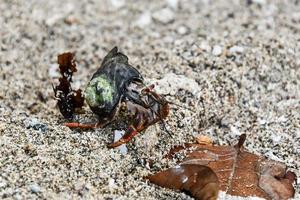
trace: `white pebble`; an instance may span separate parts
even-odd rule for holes
[[[271,139],[272,139],[274,143],[279,143],[281,140],[281,136],[280,135],[273,134],[271,135]]]
[[[136,26],[140,28],[143,28],[149,25],[150,23],[151,25],[152,20],[151,16],[149,12],[144,12],[136,21],[134,24]]]
[[[177,8],[178,10],[178,0],[166,0],[169,7],[170,7],[176,10]]]
[[[111,188],[112,189],[117,187],[115,183],[115,180],[111,178],[110,180],[109,178],[108,184],[109,188]]]
[[[240,54],[244,52],[244,48],[241,46],[234,46],[230,48],[229,51],[231,54],[235,54],[236,53]]]
[[[230,126],[230,130],[231,132],[234,136],[238,136],[241,135],[241,134],[238,128],[234,126]]]
[[[124,134],[126,132],[123,130],[119,131],[121,130],[115,130],[114,133],[114,142],[118,141]],[[128,150],[127,149],[126,144],[123,144],[117,147],[117,148],[120,152],[122,154],[127,154]]]
[[[213,48],[212,53],[214,56],[218,56],[222,54],[222,49],[219,45],[215,45]]]
[[[188,33],[188,28],[185,26],[179,26],[177,29],[177,33],[181,34],[179,35],[184,35]]]
[[[152,18],[153,16],[153,19],[163,24],[167,24],[172,22],[173,21],[174,21],[175,16],[173,11],[172,10],[168,8],[163,8],[165,9],[162,9],[153,13]]]
[[[188,91],[195,95],[199,93],[200,93],[200,87],[198,83],[193,79],[187,77],[183,75],[179,75],[172,73],[167,73],[162,79],[158,80],[153,79],[149,79],[149,83],[157,83],[157,85],[155,87],[155,91],[156,91],[161,94],[166,95],[170,94],[171,95],[175,95],[179,89],[183,89]]]
[[[199,47],[201,47],[199,48],[205,51],[208,52],[212,51],[211,50],[211,46],[206,42],[202,42]]]
[[[33,184],[29,186],[29,187],[31,191],[31,192],[35,193],[39,193],[41,190],[40,186],[36,184]]]
[[[4,180],[0,180],[0,188],[4,188],[8,185],[7,184]]]
[[[55,23],[63,18],[63,15],[61,14],[55,14],[53,15],[45,21],[46,25],[51,26],[53,26]]]
[[[252,0],[252,2],[260,5],[266,4],[266,0]]]
[[[56,64],[52,64],[52,66],[51,64],[48,70],[48,74],[50,78],[55,78],[60,76],[59,72],[57,70],[58,66]]]
[[[111,1],[111,5],[117,9],[123,7],[125,4],[125,0],[111,0],[110,3]]]

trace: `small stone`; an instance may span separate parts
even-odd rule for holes
[[[78,23],[78,19],[73,15],[68,15],[70,16],[67,16],[64,20],[65,23],[69,25],[75,24]]]
[[[152,15],[153,19],[163,24],[167,24],[173,22],[175,18],[174,12],[171,9],[167,8],[163,8],[165,9],[160,9],[162,10],[157,11]]]
[[[28,144],[24,145],[23,149],[26,154],[32,157],[35,156],[39,155],[38,154],[36,148],[30,143],[26,143]]]
[[[179,75],[172,73],[167,73],[162,79],[158,80],[153,79],[149,79],[149,83],[157,83],[157,85],[155,87],[155,91],[161,94],[166,95],[175,95],[178,91],[180,89],[186,90],[190,92],[194,95],[198,94],[200,92],[200,88],[198,83],[193,79],[186,77],[188,76],[183,75]]]
[[[282,137],[281,136],[276,134],[273,134],[272,133],[271,138],[274,143],[279,143],[282,139]]]
[[[234,126],[230,126],[230,130],[233,135],[236,136],[240,136],[241,134],[238,128]]]
[[[266,0],[252,0],[252,2],[257,4],[262,5],[266,4]]]
[[[7,184],[5,181],[0,179],[0,188],[4,188],[8,185]]]
[[[83,180],[79,179],[74,185],[74,189],[77,191],[79,191],[83,189],[85,184],[85,182]]]
[[[177,33],[179,33],[181,35],[186,35],[189,31],[187,27],[182,25],[183,26],[179,26],[177,29]]]
[[[21,200],[25,198],[23,197],[19,194],[15,194],[14,197],[14,199],[19,200]]]
[[[52,66],[51,64],[48,70],[48,74],[50,78],[56,78],[60,76],[59,72],[57,71],[58,67],[56,64],[53,64]]]
[[[33,184],[29,186],[30,191],[34,193],[39,193],[41,190],[40,186],[36,184]]]
[[[199,48],[207,52],[211,52],[211,46],[206,42],[202,42],[199,47],[201,47]]]
[[[240,46],[234,46],[230,48],[229,51],[230,54],[236,54],[234,53],[240,54],[244,52],[244,47]]]
[[[111,4],[114,8],[118,9],[124,6],[126,2],[124,1],[126,0],[110,0]]]
[[[42,123],[36,118],[31,118],[27,120],[25,120],[24,124],[26,128],[32,128],[36,130],[38,130],[42,132],[46,132],[48,130],[48,126],[47,125]]]
[[[121,130],[115,130],[114,133],[114,142],[118,141],[124,134],[125,132],[124,130],[120,131]],[[128,152],[126,145],[127,144],[123,144],[117,147],[117,148],[120,152],[122,154],[127,154],[127,150]]]
[[[169,7],[175,10],[179,9],[178,8],[178,0],[166,0]]]
[[[57,22],[63,18],[63,15],[61,14],[55,14],[53,15],[45,21],[46,25],[48,26],[52,26]]]
[[[215,45],[213,48],[212,53],[214,56],[218,56],[222,54],[222,49],[219,45]]]
[[[152,20],[151,15],[149,12],[144,12],[138,19],[134,24],[136,24],[134,25],[140,28],[143,28],[151,24]]]
[[[108,182],[109,189],[110,187],[112,189],[117,187],[115,183],[115,180],[111,178],[110,178]]]

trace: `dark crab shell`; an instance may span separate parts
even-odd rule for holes
[[[133,95],[127,94],[127,87],[132,83],[143,84],[143,77],[133,66],[129,65],[127,56],[119,52],[117,47],[114,47],[105,57],[101,65],[101,67],[97,70],[88,84],[85,91],[85,98],[92,111],[103,121],[109,121],[114,117],[116,109],[119,103],[124,97],[133,98],[138,98]]]

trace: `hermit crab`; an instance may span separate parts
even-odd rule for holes
[[[73,103],[73,107],[76,107],[76,102],[80,102],[79,105],[82,107],[83,103],[77,99],[83,100],[83,97],[91,109],[98,117],[98,122],[93,124],[86,124],[74,122],[65,123],[65,125],[71,128],[100,128],[104,127],[116,119],[121,119],[127,122],[128,127],[124,135],[117,141],[108,145],[108,147],[113,148],[128,142],[136,135],[151,125],[163,120],[166,118],[169,112],[169,103],[163,96],[158,94],[153,89],[155,85],[145,86],[143,78],[139,71],[128,63],[128,57],[119,51],[117,47],[114,47],[104,58],[100,67],[93,75],[84,92],[84,98],[81,94],[81,91],[72,91],[70,84],[66,87],[61,87],[63,81],[60,80],[60,85],[53,87],[55,92],[55,97],[57,98],[59,107],[61,112],[64,116],[71,116],[75,109],[65,109],[63,106],[69,102]],[[71,61],[74,58],[68,53],[64,53],[70,55],[65,57],[70,61],[59,62],[60,66],[67,63],[75,65],[75,62]],[[63,77],[66,73],[61,71]],[[68,88],[67,90],[63,90],[60,88]],[[71,112],[64,113],[66,110]],[[72,77],[67,80],[72,80]],[[75,72],[76,68],[72,71]]]

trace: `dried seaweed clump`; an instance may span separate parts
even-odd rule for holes
[[[58,79],[60,84],[54,87],[53,85],[54,92],[57,99],[57,104],[59,108],[61,113],[64,117],[68,119],[72,119],[75,111],[75,109],[80,108],[83,106],[84,102],[84,98],[80,89],[76,90],[73,90],[71,86],[72,79],[73,73],[77,71],[73,53],[68,52],[60,55],[58,55],[58,61],[60,73],[62,77]]]

